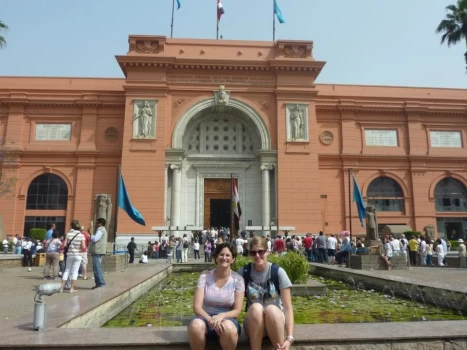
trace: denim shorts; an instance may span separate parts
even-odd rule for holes
[[[206,339],[209,341],[217,341],[219,340],[219,336],[215,330],[214,330],[204,318],[197,316],[196,316],[191,320],[198,319],[204,321],[208,330],[207,332]],[[237,329],[237,332],[239,336],[241,333],[241,328],[237,319],[233,318],[227,318],[225,319],[230,321],[234,324]]]

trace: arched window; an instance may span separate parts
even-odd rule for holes
[[[46,173],[35,178],[31,183],[28,189],[26,209],[39,210],[67,210],[67,203],[68,189],[66,184],[62,178],[54,174]]]
[[[453,178],[444,178],[436,185],[434,193],[435,199],[435,207],[437,212],[463,212],[467,211],[467,200],[466,189],[464,185],[458,180]]]
[[[402,190],[400,186],[396,181],[391,178],[382,176],[375,179],[371,182],[368,188],[367,194],[368,200],[368,205],[374,205],[378,211],[404,211],[404,196]]]

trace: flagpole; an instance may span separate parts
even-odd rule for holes
[[[235,226],[234,217],[234,213],[233,196],[234,186],[233,177],[233,173],[231,173],[231,200],[230,221],[231,231],[230,229],[231,234],[231,238],[233,238],[234,230],[234,224]]]
[[[216,0],[216,40],[218,40],[219,36],[219,13],[218,4],[218,0]]]
[[[273,41],[275,41],[275,5],[274,0],[272,0],[273,8]]]
[[[348,168],[348,180],[349,192],[348,196],[349,208],[349,223],[350,237],[350,241],[352,241],[352,213],[351,194],[351,183],[350,176],[352,169],[350,168]]]
[[[116,200],[115,205],[116,209],[115,210],[114,233],[114,244],[116,241],[117,232],[118,218],[119,207],[120,193],[120,184],[121,170],[121,166],[119,163],[117,166],[117,177],[116,196]]]
[[[173,0],[172,8],[172,12],[171,27],[171,38],[173,37],[173,33],[174,19],[174,14],[175,0]]]

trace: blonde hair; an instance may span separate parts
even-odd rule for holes
[[[258,236],[255,236],[251,239],[249,248],[251,251],[251,247],[256,246],[263,248],[266,250],[268,249],[267,240],[266,238]]]

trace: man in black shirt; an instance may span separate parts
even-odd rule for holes
[[[127,248],[130,256],[129,263],[133,263],[134,262],[134,258],[135,248],[137,251],[137,247],[135,242],[134,241],[134,237],[132,237],[130,242],[128,243]]]

